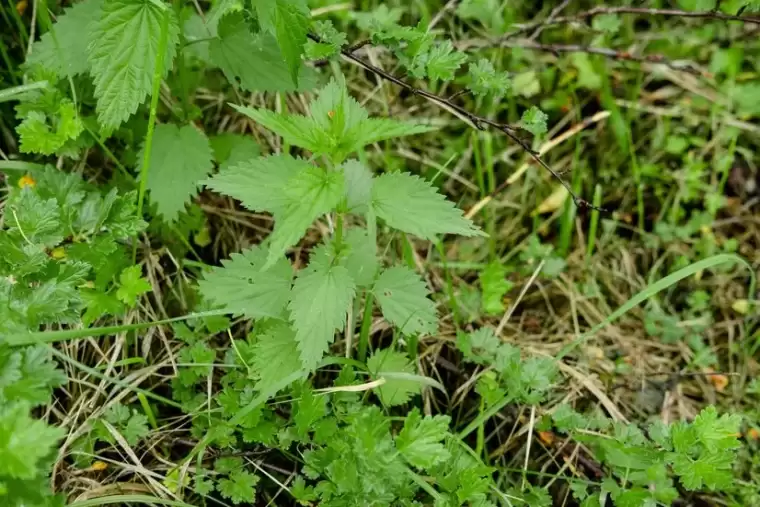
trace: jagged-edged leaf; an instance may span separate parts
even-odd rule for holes
[[[220,171],[224,171],[229,168],[239,164],[244,163],[256,158],[260,155],[260,148],[258,144],[255,140],[248,136],[237,134],[225,133],[211,137],[209,141],[213,151],[215,160],[219,165]]]
[[[344,329],[348,307],[354,297],[355,284],[346,268],[332,263],[332,259],[321,250],[317,250],[311,257],[309,266],[299,273],[293,288],[293,294],[289,307],[296,332],[296,338],[302,362],[307,369],[312,370],[318,363],[334,338],[335,332]]]
[[[298,87],[294,83],[291,71],[281,55],[274,37],[267,33],[254,34],[241,13],[233,13],[223,17],[218,26],[218,37],[211,40],[209,47],[211,62],[220,67],[229,81],[249,91],[259,91],[282,92],[312,89],[316,84],[316,75],[298,60]]]
[[[445,445],[444,440],[447,435],[450,422],[450,416],[441,415],[421,417],[419,409],[415,408],[406,417],[403,428],[395,440],[397,448],[408,462],[419,468],[427,469],[445,461],[451,456]]]
[[[316,154],[328,154],[337,162],[344,160],[347,155],[360,149],[364,146],[381,140],[433,130],[432,127],[389,119],[369,118],[366,110],[348,94],[344,83],[333,80],[321,89],[317,99],[311,103],[309,116],[290,114],[281,114],[265,109],[258,109],[232,105],[236,110],[248,116],[261,125],[281,136],[287,143],[304,148]]]
[[[299,70],[301,66],[301,56],[304,51],[309,25],[310,10],[305,0],[258,0],[254,3],[262,28],[275,35],[282,56],[287,64],[292,79],[295,84],[299,85]]]
[[[56,444],[65,434],[65,429],[50,426],[40,420],[31,417],[28,403],[11,403],[0,406],[0,457],[0,477],[15,479],[33,479],[40,475],[40,461],[48,457],[53,451]]]
[[[426,181],[412,174],[395,172],[384,174],[374,179],[372,188],[373,208],[378,217],[384,220],[389,226],[425,239],[432,239],[438,234],[448,233],[469,236],[483,235],[482,231],[464,217],[462,211],[457,208]]]
[[[240,162],[220,172],[205,182],[208,187],[218,192],[237,199],[248,209],[255,212],[268,212],[273,213],[283,211],[290,201],[287,191],[289,185],[288,181],[302,172],[314,170],[314,166],[299,158],[286,154],[254,158],[244,162]]]
[[[423,280],[412,270],[403,266],[394,266],[384,271],[378,278],[373,288],[373,292],[381,308],[384,317],[390,322],[399,328],[403,334],[435,333],[437,326],[437,317],[434,302],[427,297],[429,292]]]
[[[50,155],[55,153],[65,145],[67,141],[76,139],[83,130],[83,124],[73,103],[67,99],[62,99],[57,105],[57,110],[49,115],[41,111],[30,111],[18,126],[17,130],[20,140],[20,150],[25,153],[37,153],[45,155]]]
[[[269,253],[265,247],[255,246],[250,249],[231,255],[229,260],[222,261],[223,267],[217,267],[206,273],[199,283],[200,291],[204,298],[236,315],[244,315],[250,318],[272,317],[277,318],[282,316],[289,299],[293,273],[289,261],[282,256],[270,269],[262,270]]]
[[[102,0],[85,0],[74,4],[58,17],[51,30],[43,35],[33,46],[32,50],[27,59],[27,65],[38,65],[48,71],[54,72],[58,77],[72,77],[76,75],[85,73],[89,70],[87,55],[88,38],[86,36],[88,29],[88,25],[99,17]]]
[[[144,101],[151,89],[156,57],[160,40],[162,19],[165,14],[169,16],[167,47],[164,56],[162,76],[166,74],[171,67],[179,37],[179,27],[173,10],[168,7],[161,9],[158,3],[147,0],[103,0],[99,18],[92,23],[89,32],[88,57],[94,81],[99,123],[108,129],[114,129],[131,116]]]
[[[274,262],[284,254],[288,248],[297,243],[316,218],[334,209],[344,194],[344,182],[342,172],[329,171],[310,165],[288,180],[288,185],[282,190],[288,203],[280,210],[275,212],[275,229],[269,238],[270,250],[267,266]]]
[[[352,228],[345,234],[343,247],[345,250],[343,264],[356,284],[361,287],[370,285],[373,282],[379,266],[379,261],[377,256],[376,245],[373,239],[367,234],[366,230],[358,228]]]
[[[181,127],[171,124],[162,124],[155,127],[152,150],[149,159],[149,167],[147,187],[150,192],[151,201],[157,205],[158,213],[168,221],[174,220],[185,208],[185,204],[196,195],[199,183],[213,168],[213,155],[207,138],[202,132],[190,125]]]
[[[252,366],[259,378],[256,389],[262,392],[267,390],[282,379],[303,369],[297,344],[295,331],[288,325],[284,323],[277,323],[258,336],[253,347]]]
[[[370,170],[363,164],[356,160],[349,160],[341,165],[343,170],[345,181],[347,211],[354,213],[361,214],[366,212],[371,201],[371,193],[373,176]]]

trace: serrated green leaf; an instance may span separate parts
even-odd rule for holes
[[[352,228],[345,235],[342,245],[345,251],[341,251],[342,261],[342,265],[348,270],[349,274],[357,286],[362,287],[368,286],[373,282],[379,266],[379,260],[377,256],[376,245],[364,229],[356,228]]]
[[[310,12],[305,0],[256,0],[254,3],[262,28],[275,35],[282,55],[289,69],[293,82],[298,86],[299,80],[299,70],[309,27]]]
[[[217,484],[217,488],[222,497],[229,499],[232,503],[237,504],[245,503],[250,504],[254,503],[256,496],[256,487],[260,479],[259,477],[249,472],[242,470],[235,470],[229,476],[229,478],[221,479]]]
[[[206,186],[218,192],[237,199],[248,209],[255,212],[268,212],[273,213],[284,212],[290,202],[289,194],[285,191],[289,185],[289,181],[302,172],[315,171],[314,166],[303,160],[286,154],[277,155],[255,158],[235,165],[223,170],[205,182]]]
[[[450,454],[442,442],[449,433],[450,416],[441,415],[421,417],[418,409],[414,408],[406,417],[403,428],[395,439],[396,447],[408,462],[417,468],[428,469],[449,459]]]
[[[731,486],[733,478],[732,470],[735,458],[735,454],[729,451],[722,451],[717,453],[705,454],[696,459],[692,459],[688,455],[680,454],[673,455],[672,463],[673,471],[679,477],[681,482],[686,489],[693,491],[701,489],[704,485],[711,489],[725,489]]]
[[[484,58],[480,58],[476,63],[469,64],[469,82],[468,87],[475,96],[485,96],[489,94],[496,96],[502,96],[507,94],[511,88],[511,81],[507,72],[497,72],[490,61]]]
[[[376,350],[367,362],[367,366],[374,378],[384,378],[383,373],[415,373],[415,369],[405,354],[389,349]],[[399,405],[407,402],[415,394],[420,393],[420,384],[416,381],[397,378],[385,378],[385,383],[375,389],[383,403],[390,406]]]
[[[279,323],[258,336],[253,348],[253,357],[251,366],[258,375],[259,381],[255,387],[260,391],[266,391],[276,384],[280,379],[302,370],[303,366],[301,362],[295,332],[288,324]]]
[[[49,402],[53,389],[64,384],[67,378],[64,373],[56,368],[55,364],[50,359],[50,351],[44,346],[13,349],[6,345],[0,343],[0,405],[23,402],[35,407]]]
[[[369,118],[367,112],[348,94],[344,83],[332,79],[329,84],[320,90],[317,100],[311,103],[309,116],[276,113],[267,109],[257,109],[232,105],[237,110],[282,137],[287,143],[304,148],[316,154],[329,154],[336,163],[343,161],[349,154],[377,141],[429,131],[434,128],[417,124],[382,118]]]
[[[321,168],[310,165],[288,180],[288,184],[283,190],[287,203],[283,209],[274,212],[275,220],[275,228],[269,239],[270,251],[265,269],[275,262],[304,235],[310,225],[319,217],[335,209],[344,194],[344,181],[342,172],[327,171]]]
[[[200,181],[209,174],[213,168],[213,155],[207,138],[204,133],[190,125],[181,127],[171,124],[162,124],[155,127],[152,149],[150,155],[147,188],[150,192],[151,201],[157,206],[158,212],[166,221],[174,221],[185,208],[186,203],[196,195]],[[144,159],[141,150],[140,160]]]
[[[168,8],[162,9],[155,3],[149,0],[103,0],[100,17],[89,26],[88,58],[94,80],[99,124],[111,131],[129,118],[144,101],[150,91],[155,64],[155,59],[161,35],[161,21],[165,11],[170,16],[166,51],[161,75],[165,76],[171,67],[179,39],[179,28],[174,11]]]
[[[384,271],[378,278],[372,290],[381,308],[384,317],[391,323],[398,327],[403,334],[434,334],[437,329],[437,317],[434,303],[427,297],[429,292],[423,280],[412,270],[403,266],[394,266]]]
[[[346,205],[347,211],[351,213],[362,214],[366,212],[371,201],[371,192],[373,181],[373,176],[370,170],[363,164],[356,160],[349,160],[343,163],[341,167],[344,173],[346,194]]]
[[[27,65],[37,65],[46,70],[53,72],[60,77],[73,77],[77,75],[86,73],[89,69],[87,55],[88,38],[86,36],[90,22],[99,19],[102,0],[85,0],[74,4],[58,17],[50,32],[43,34],[39,41],[35,42],[31,52],[27,58]]]
[[[742,419],[739,414],[724,414],[719,417],[716,408],[711,405],[702,410],[696,417],[692,425],[697,438],[705,447],[708,452],[714,452],[739,448],[741,445],[737,437],[740,427]]]
[[[481,305],[483,312],[489,315],[500,315],[505,311],[503,299],[507,292],[512,289],[514,284],[506,279],[507,271],[505,267],[499,262],[490,262],[479,275],[482,297],[482,301]]]
[[[453,79],[456,71],[466,60],[467,56],[463,53],[455,50],[451,41],[447,39],[432,48],[427,55],[425,60],[425,64],[428,77],[434,81],[438,80],[449,81]]]
[[[40,111],[30,111],[17,127],[20,140],[20,150],[25,153],[37,153],[47,155],[54,154],[70,140],[77,138],[84,128],[73,103],[67,99],[61,99],[59,103],[55,114],[46,114]]]
[[[257,142],[249,136],[228,133],[210,137],[209,142],[211,147],[216,161],[219,165],[220,172],[225,171],[231,167],[247,162],[260,156],[260,148]]]
[[[492,329],[487,327],[483,327],[471,333],[459,332],[457,336],[457,346],[464,355],[466,360],[482,364],[489,364],[495,360],[496,354],[501,342],[495,335]]]
[[[337,55],[341,49],[347,42],[346,34],[335,29],[331,21],[319,21],[313,23],[313,28],[320,40],[320,43],[310,39],[307,41],[304,49],[306,58],[312,60],[326,59]]]
[[[289,65],[284,61],[274,37],[267,33],[253,34],[242,13],[236,12],[223,16],[218,27],[218,36],[209,43],[210,62],[220,67],[229,81],[249,91],[287,92],[311,90],[316,84],[316,74],[298,61],[297,71],[298,75],[298,86],[295,85]]]
[[[0,477],[15,479],[33,479],[40,475],[40,461],[52,453],[57,443],[65,434],[65,429],[49,426],[42,421],[31,417],[29,411],[29,405],[22,403],[11,403],[0,406],[0,464]]]
[[[293,406],[294,409],[293,418],[297,432],[301,438],[305,438],[314,427],[315,423],[327,415],[327,396],[315,394],[310,388],[305,388],[300,392],[300,396],[294,401]]]
[[[467,236],[480,236],[484,235],[471,221],[463,217],[463,212],[457,208],[426,181],[409,173],[394,172],[381,175],[374,180],[372,191],[372,206],[377,216],[385,221],[389,226],[425,239],[434,239],[436,235],[449,233]]]
[[[228,260],[222,260],[223,267],[214,268],[205,274],[203,279],[199,281],[199,289],[204,298],[216,305],[221,306],[234,315],[243,315],[252,319],[268,317],[277,318],[282,317],[289,299],[293,272],[289,261],[283,257],[279,258],[272,267],[266,270],[263,269],[269,254],[268,248],[255,246],[240,253],[233,253]]]
[[[129,307],[133,307],[136,303],[139,296],[152,290],[151,284],[141,276],[142,270],[139,265],[134,265],[123,270],[119,277],[119,287],[116,293],[117,298]]]
[[[343,330],[349,305],[354,297],[355,285],[347,269],[339,265],[333,265],[330,258],[315,252],[311,257],[308,267],[298,273],[293,289],[293,294],[289,307],[296,331],[296,338],[302,362],[307,369],[312,370],[318,363],[334,338],[335,332]]]
[[[63,240],[59,206],[55,198],[43,199],[35,192],[28,187],[13,196],[7,204],[11,212],[7,218],[9,234],[17,235],[21,239],[26,238],[27,243],[38,244],[49,248],[55,246]]]
[[[523,113],[520,123],[521,128],[530,132],[536,136],[542,135],[547,132],[547,121],[548,117],[545,113],[535,106],[533,106]]]

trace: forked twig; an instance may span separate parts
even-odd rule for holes
[[[521,139],[517,134],[518,128],[507,124],[499,123],[488,118],[475,114],[445,98],[414,86],[355,55],[350,46],[349,48],[341,50],[341,55],[346,59],[357,64],[366,70],[414,94],[419,95],[442,108],[462,117],[474,128],[478,130],[486,130],[486,126],[490,127],[503,133],[515,142],[537,162],[541,167],[545,169],[564,186],[576,205],[580,207],[606,211],[579,197],[565,180],[540,157],[538,152],[532,149],[525,140]],[[321,42],[321,39],[316,35],[309,33],[308,37],[316,42]]]
[[[664,9],[640,7],[611,7],[601,6],[579,13],[542,20],[526,24],[516,30],[502,36],[499,40],[504,40],[533,31],[538,28],[543,28],[582,20],[605,14],[632,14],[652,16],[663,16],[704,19],[710,19],[724,21],[735,21],[760,25],[760,17],[732,15],[716,11],[687,11],[676,9]]]

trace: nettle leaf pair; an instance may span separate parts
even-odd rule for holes
[[[377,217],[392,228],[428,239],[440,234],[452,233],[471,236],[483,234],[425,180],[408,173],[388,173],[375,177],[357,160],[344,160],[351,153],[379,140],[429,131],[429,127],[385,119],[369,118],[367,112],[347,93],[344,85],[332,80],[310,106],[310,115],[279,115],[270,111],[241,107],[235,108],[284,138],[284,142],[324,156],[331,162],[328,167],[319,167],[306,160],[285,154],[260,157],[230,167],[205,182],[208,187],[237,199],[251,211],[272,213],[276,226],[264,245],[257,246],[238,254],[206,274],[200,285],[203,296],[233,313],[254,319],[269,318],[291,323],[280,328],[280,332],[263,334],[262,340],[271,340],[298,350],[304,368],[315,369],[337,332],[344,329],[348,310],[358,289],[373,293],[386,319],[406,334],[434,333],[437,320],[435,307],[421,278],[407,267],[392,267],[379,272],[375,235]],[[301,239],[315,220],[331,213],[333,234],[312,251],[308,267],[295,274],[284,254]],[[367,226],[352,226],[344,232],[344,216],[365,217]]]

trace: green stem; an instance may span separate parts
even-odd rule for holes
[[[138,194],[137,211],[137,216],[142,217],[145,192],[146,190],[153,136],[156,121],[156,117],[159,95],[159,90],[164,64],[164,58],[168,42],[168,28],[170,16],[170,11],[165,9],[161,23],[161,31],[157,55],[154,68],[150,108],[149,119],[142,164],[140,174],[140,182]],[[133,263],[136,259],[137,242],[135,241],[133,248]]]
[[[371,291],[367,291],[365,299],[365,305],[359,339],[358,350],[358,360],[363,363],[366,361],[368,346],[370,327],[371,329],[373,310],[373,294]]]

